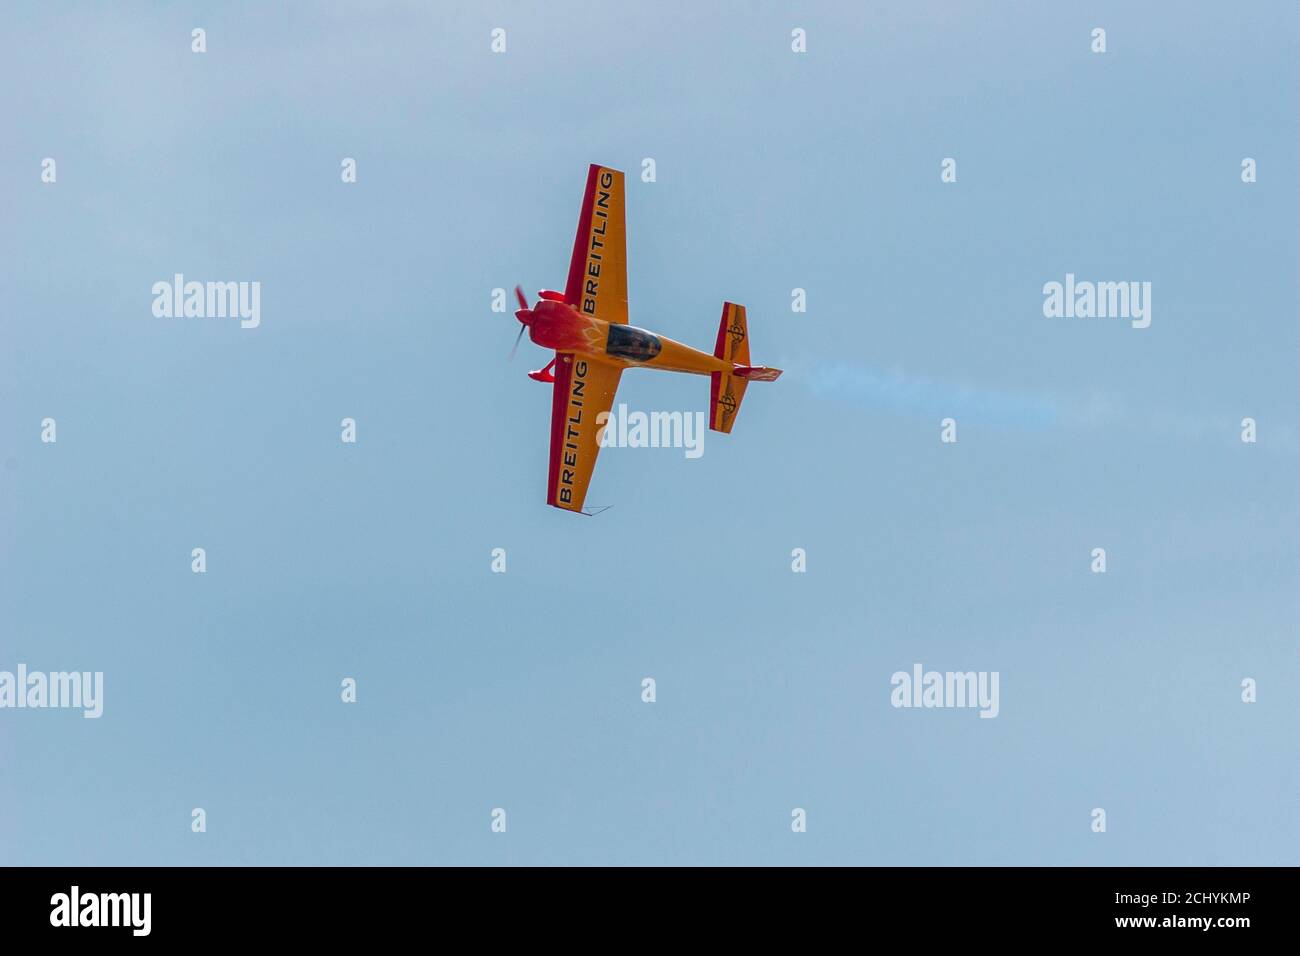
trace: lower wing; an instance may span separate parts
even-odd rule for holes
[[[599,449],[598,437],[612,406],[622,371],[620,367],[595,361],[583,355],[570,352],[558,352],[555,366],[547,503],[558,508],[581,512]]]

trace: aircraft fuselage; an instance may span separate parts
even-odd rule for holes
[[[543,348],[580,353],[591,359],[623,367],[646,367],[695,374],[707,375],[719,371],[729,371],[734,367],[732,363],[652,332],[625,324],[608,322],[582,314],[565,302],[543,299],[528,310],[520,310],[519,319],[528,327],[530,339]]]

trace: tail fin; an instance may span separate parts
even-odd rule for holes
[[[782,370],[751,366],[745,307],[731,303],[724,303],[714,355],[732,364],[732,370],[715,372],[711,376],[711,429],[726,433],[731,431],[749,381],[774,381]]]

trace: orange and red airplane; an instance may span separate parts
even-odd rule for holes
[[[537,304],[530,309],[521,288],[515,287],[520,306],[516,316],[522,324],[515,346],[526,328],[533,342],[557,353],[546,367],[528,374],[537,381],[554,383],[547,495],[548,505],[581,513],[600,445],[600,436],[625,367],[644,367],[711,376],[711,430],[730,433],[749,381],[775,381],[782,370],[750,365],[745,307],[728,302],[724,304],[713,355],[628,324],[624,173],[591,164],[578,224],[565,292],[542,290]]]

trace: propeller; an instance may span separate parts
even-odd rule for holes
[[[520,308],[516,315],[521,321],[520,329],[513,346],[509,354],[508,361],[513,361],[519,344],[526,329],[526,325],[522,313],[530,312],[527,300],[521,286],[517,285],[515,291]]]

